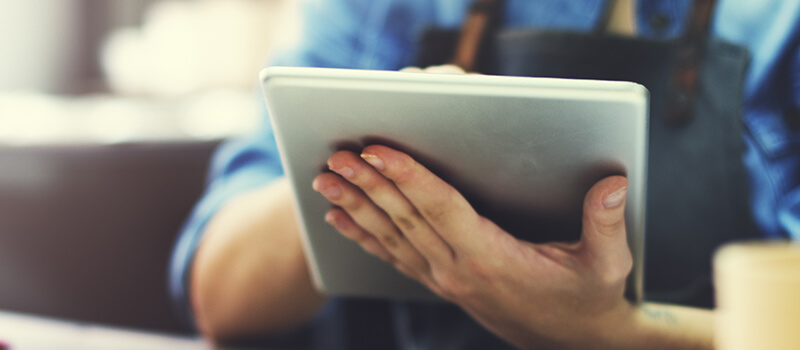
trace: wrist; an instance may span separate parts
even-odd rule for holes
[[[594,339],[591,344],[587,344],[588,348],[599,349],[612,349],[616,350],[629,349],[638,349],[640,348],[630,346],[636,344],[635,339],[643,333],[644,329],[640,315],[641,311],[641,306],[632,304],[626,300],[621,300],[617,307],[607,313],[607,315],[596,320],[594,330],[593,328]]]
[[[615,325],[610,325],[604,344],[609,344],[609,349],[699,349],[713,349],[713,313],[709,310],[654,303],[644,303],[636,305],[629,304],[629,309],[623,312]]]
[[[642,327],[639,315],[639,307],[621,298],[615,305],[600,312],[579,316],[570,321],[566,332],[553,331],[550,337],[545,336],[552,348],[581,350],[586,349],[614,350],[635,349],[642,349],[632,346],[631,339],[637,335]],[[534,340],[533,344],[541,347],[541,340]]]

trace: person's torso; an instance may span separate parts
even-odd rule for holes
[[[366,12],[372,19],[360,24],[365,35],[358,43],[359,58],[355,60],[357,68],[374,69],[395,69],[412,64],[418,49],[420,33],[428,27],[458,28],[462,22],[470,1],[398,1],[374,0]],[[791,177],[792,172],[775,160],[774,154],[782,155],[785,162],[787,144],[800,140],[796,132],[780,139],[786,142],[770,142],[773,135],[788,135],[786,129],[775,132],[776,124],[769,113],[750,113],[759,100],[757,94],[778,89],[767,73],[768,67],[763,62],[781,55],[781,50],[764,48],[741,33],[732,24],[746,23],[747,16],[724,1],[717,9],[716,23],[712,28],[712,37],[729,38],[748,45],[755,53],[745,89],[738,85],[737,90],[744,90],[746,97],[746,136],[748,140],[748,157],[754,158],[748,168],[751,178],[758,182],[781,173],[782,178]],[[433,306],[398,303],[393,306],[399,346],[403,348],[463,348],[471,346],[498,348],[503,343],[484,330],[461,311],[450,305]],[[593,30],[602,19],[601,12],[604,3],[595,1],[549,1],[506,0],[503,23],[503,29],[529,29],[562,30],[587,33]],[[658,40],[674,39],[683,33],[690,1],[637,1],[635,18],[637,37]],[[785,180],[781,185],[756,189],[753,196],[757,201],[793,185]],[[725,103],[726,96],[716,96],[708,107],[714,109],[716,104]],[[672,242],[674,251],[689,242]],[[761,219],[761,228],[768,227],[770,219]],[[742,91],[725,92],[729,96],[740,96]],[[726,110],[738,115],[738,105]],[[724,66],[727,61],[723,54],[720,63]],[[760,13],[761,17],[768,18],[771,13]],[[782,101],[775,106],[788,105],[788,101]],[[736,104],[742,103],[734,97],[731,103]],[[722,77],[725,72],[715,72]]]

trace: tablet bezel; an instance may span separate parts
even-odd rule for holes
[[[536,106],[532,101],[546,101],[547,125],[562,134],[549,141],[548,149],[563,149],[572,158],[595,152],[582,138],[603,138],[596,146],[603,149],[605,143],[613,143],[624,156],[604,161],[618,162],[629,181],[626,217],[629,244],[635,265],[628,279],[627,291],[629,298],[639,302],[642,298],[648,119],[648,91],[636,83],[564,79],[416,73],[322,68],[271,67],[261,71],[261,80],[284,169],[293,189],[304,248],[315,286],[325,294],[404,299],[436,299],[426,288],[402,275],[392,267],[367,254],[323,221],[324,212],[332,205],[311,189],[311,179],[326,169],[325,159],[338,149],[349,148],[354,150],[372,143],[388,143],[421,158],[423,164],[438,164],[449,155],[434,154],[440,147],[416,148],[402,142],[404,137],[417,138],[428,129],[419,128],[419,124],[438,120],[439,115],[451,113],[456,103],[463,122],[485,120],[486,114],[469,114],[488,105],[504,111],[514,111],[513,104]],[[427,137],[432,144],[444,145],[464,135],[454,135],[445,123],[438,133],[431,132]],[[539,111],[529,108],[513,113],[504,113],[504,118],[537,118]],[[389,136],[380,129],[402,117],[408,128],[394,126]],[[596,115],[595,119],[572,120],[580,113]],[[516,133],[512,123],[501,132]],[[418,117],[422,109],[430,116]],[[586,159],[594,164],[604,159]],[[492,143],[490,139],[469,141]],[[519,134],[498,136],[520,138]],[[625,112],[617,116],[608,110]],[[574,135],[575,139],[566,139],[563,135]],[[469,105],[481,100],[480,106]],[[584,149],[574,149],[578,143]]]

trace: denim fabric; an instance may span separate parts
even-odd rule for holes
[[[787,1],[766,1],[760,2],[722,1],[717,10],[714,31],[726,40],[748,47],[753,57],[746,81],[744,115],[746,150],[744,162],[749,172],[751,189],[751,208],[755,221],[764,235],[771,238],[800,237],[800,228],[798,224],[797,195],[788,195],[800,188],[800,95],[800,14],[800,0]]]
[[[749,48],[753,57],[746,81],[744,115],[746,150],[744,161],[750,175],[752,210],[756,223],[766,237],[800,237],[800,85],[800,0],[729,1],[719,0],[712,28],[712,35]],[[420,32],[430,26],[454,28],[460,26],[470,0],[308,0],[303,6],[304,29],[302,39],[293,47],[273,56],[272,65],[331,67],[392,70],[411,64],[417,52],[416,41]],[[229,199],[252,188],[266,184],[283,174],[272,133],[266,115],[264,125],[256,136],[243,140],[233,140],[222,146],[214,157],[207,191],[187,221],[173,255],[170,278],[171,292],[177,303],[187,313],[186,286],[191,260],[207,221]],[[589,31],[601,20],[602,2],[595,0],[506,0],[505,26],[553,28]],[[689,0],[658,1],[654,0],[638,0],[636,10],[637,30],[640,36],[662,39],[674,38],[682,34],[690,4]]]

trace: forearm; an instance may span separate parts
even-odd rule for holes
[[[266,334],[288,330],[309,320],[324,302],[324,298],[312,287],[300,240],[288,182],[281,180],[271,185],[240,196],[231,201],[210,221],[193,263],[191,283],[191,296],[193,308],[198,326],[205,336],[216,341],[252,335]]]
[[[662,349],[666,350],[703,349],[713,349],[713,328],[714,316],[711,310],[702,309],[655,303],[645,303],[638,307],[632,308],[631,326],[624,326],[629,329],[620,329],[620,336],[617,341],[621,345],[616,349]]]

